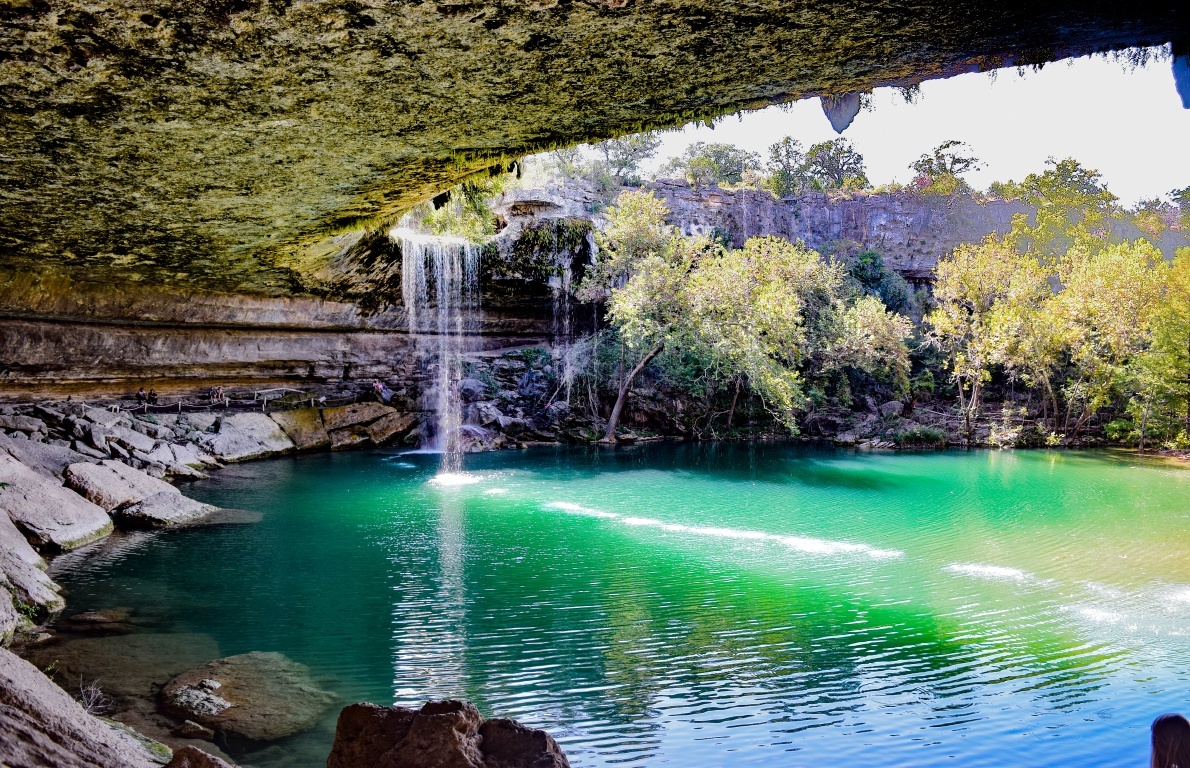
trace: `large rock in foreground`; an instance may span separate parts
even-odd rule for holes
[[[307,668],[278,653],[253,652],[216,660],[182,673],[169,682],[161,691],[161,707],[172,716],[202,724],[229,739],[256,742],[275,740],[310,729],[321,715],[335,700],[334,695],[317,687],[311,679]]]
[[[31,470],[5,452],[0,452],[0,513],[6,514],[32,544],[43,552],[59,552],[72,550],[106,535],[112,530],[112,521],[103,509]]]
[[[473,704],[451,700],[427,703],[419,710],[363,704],[347,706],[340,714],[333,748],[327,763],[327,768],[569,768],[568,760],[555,740],[544,731],[527,728],[507,718],[484,720]]]
[[[89,714],[65,691],[57,686],[31,664],[0,648],[0,764],[13,768],[155,768],[164,762],[163,755],[152,752],[131,735]]]

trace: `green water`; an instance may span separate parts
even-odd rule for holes
[[[487,716],[509,716],[554,733],[576,766],[819,766],[832,763],[873,766],[1137,766],[1147,764],[1147,723],[1162,711],[1190,709],[1190,471],[1106,454],[997,452],[867,455],[777,444],[712,446],[658,445],[616,450],[558,449],[467,456],[461,475],[436,480],[438,456],[371,453],[321,455],[233,466],[186,491],[208,502],[264,512],[259,524],[144,535],[55,565],[76,610],[131,605],[159,631],[209,633],[225,654],[277,650],[306,665],[345,701],[413,704],[437,696],[473,699]],[[240,760],[264,768],[323,765],[333,735],[334,711],[317,729]]]

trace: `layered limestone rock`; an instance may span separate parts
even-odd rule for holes
[[[211,453],[225,461],[237,462],[295,451],[295,445],[276,423],[264,413],[237,413],[219,418],[216,433],[198,435],[196,442]]]
[[[65,691],[46,678],[37,668],[6,650],[0,648],[0,764],[14,768],[42,768],[49,765],[58,768],[156,768],[168,760],[168,751],[152,751],[132,735],[89,714]]]
[[[164,0],[142,8],[111,0],[6,3],[0,35],[0,133],[5,139],[0,231],[0,258],[14,267],[51,262],[78,267],[99,281],[187,285],[278,295],[342,285],[337,258],[363,236],[350,228],[385,221],[473,173],[533,150],[681,123],[744,108],[818,94],[841,96],[963,72],[1035,63],[1106,48],[1159,43],[1187,36],[1180,4],[1171,0],[1130,3],[1022,2],[911,0],[877,3],[835,0],[808,5],[777,0],[744,3],[683,0],[499,3],[360,3],[353,0],[317,0],[301,3],[198,3]]]
[[[117,524],[124,529],[154,529],[169,528],[192,524],[219,511],[217,507],[199,502],[184,496],[172,489],[175,492],[162,491],[117,509],[112,515]]]

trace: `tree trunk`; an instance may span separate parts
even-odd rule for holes
[[[610,443],[615,441],[615,434],[621,414],[632,384],[637,375],[664,349],[664,342],[660,342],[650,350],[627,375],[622,382],[619,391],[618,396],[609,419],[606,432],[601,442]]]
[[[728,414],[726,426],[726,429],[730,430],[737,404],[741,386],[741,377],[737,377],[735,387],[733,398]]]
[[[1145,449],[1145,442],[1147,423],[1149,412],[1149,403],[1146,401],[1145,409],[1142,418],[1140,430],[1138,452],[1143,454]]]

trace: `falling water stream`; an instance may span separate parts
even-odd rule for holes
[[[461,404],[456,387],[462,376],[462,359],[468,348],[468,340],[477,329],[479,308],[478,273],[479,247],[461,238],[425,235],[406,228],[394,228],[389,236],[400,245],[402,256],[402,292],[408,320],[408,330],[416,339],[418,358],[425,361],[432,357],[433,384],[429,392],[430,407],[435,415],[427,445],[443,454],[442,467],[444,472],[458,471],[460,450],[459,432],[462,421]]]

